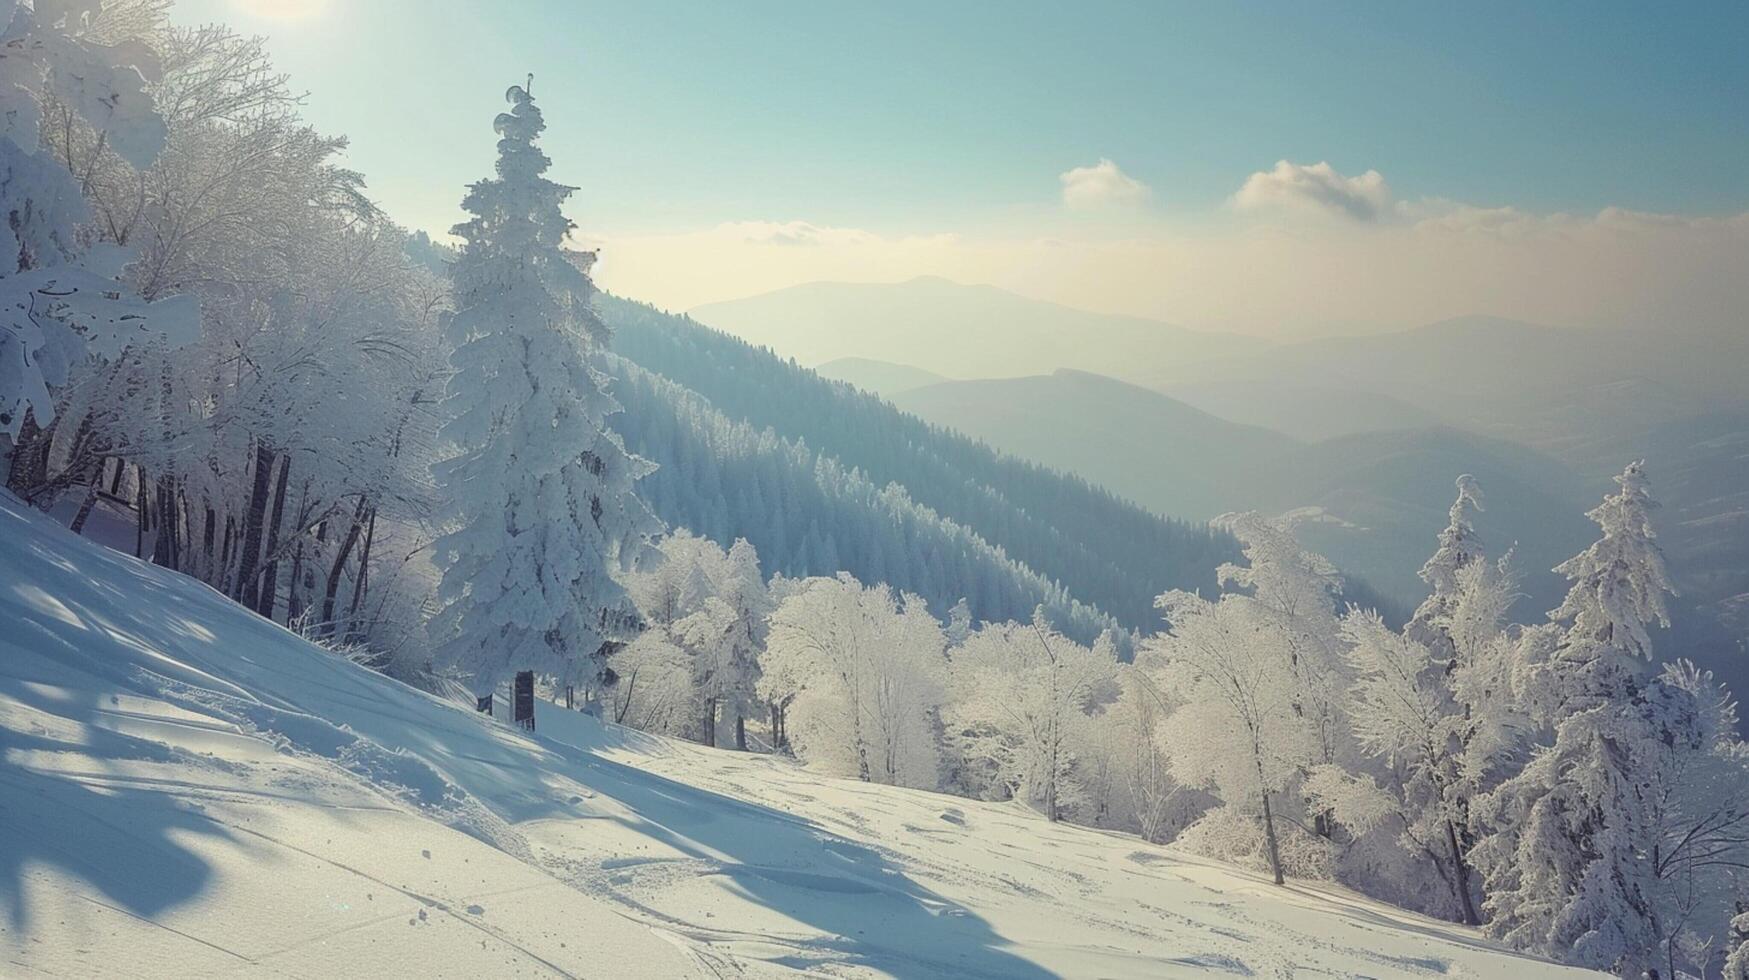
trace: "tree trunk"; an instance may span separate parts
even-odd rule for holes
[[[348,637],[361,637],[362,632],[357,621],[358,611],[368,588],[369,569],[377,514],[376,507],[369,507],[360,555],[360,568],[355,580],[347,616],[349,622]]]
[[[175,480],[171,477],[161,477],[157,484],[157,495],[158,533],[155,543],[152,562],[171,569],[180,569],[180,562]]]
[[[209,503],[203,507],[204,515],[202,542],[202,549],[205,578],[210,582],[214,577],[216,530],[216,512]]]
[[[144,539],[149,524],[148,503],[146,491],[146,476],[143,467],[136,467],[137,484],[136,495],[136,543],[135,558],[144,558]]]
[[[82,534],[83,528],[93,509],[98,496],[100,483],[100,479],[90,485],[68,528],[76,535]]]
[[[322,635],[329,636],[333,634],[336,598],[345,564],[361,535],[367,498],[361,497],[355,511],[354,517],[328,574],[320,628]]]
[[[1282,870],[1278,844],[1268,792],[1264,791],[1262,801],[1266,841],[1275,885],[1284,885],[1284,876]]]
[[[1048,823],[1058,821],[1057,802],[1057,787],[1059,767],[1058,762],[1058,750],[1054,743],[1049,754],[1049,769],[1046,775],[1044,807]]]
[[[1464,924],[1474,926],[1482,924],[1475,908],[1470,887],[1470,869],[1460,845],[1455,827],[1448,818],[1445,823],[1448,841],[1455,871],[1454,885],[1459,897],[1462,910]]]
[[[94,507],[102,486],[106,460],[101,457],[95,463],[87,491],[69,526],[73,533],[80,534]]]
[[[736,749],[743,752],[747,750],[747,744],[745,726],[745,716],[737,712],[735,729]]]
[[[259,605],[256,607],[259,614],[272,621],[277,599],[277,585],[279,536],[282,523],[291,458],[288,454],[281,463],[274,493],[272,508],[267,527],[265,548],[266,562],[262,577]]]
[[[15,441],[8,476],[8,487],[22,498],[26,496],[29,490],[46,482],[49,445],[49,432],[37,424],[33,411],[27,410],[21,423],[18,437]]]
[[[286,622],[288,627],[301,616],[304,610],[303,594],[305,589],[303,564],[305,532],[300,529],[294,549],[288,587],[287,617]],[[309,519],[308,509],[309,480],[301,488],[297,517],[301,529]]]
[[[704,703],[704,711],[702,721],[702,736],[703,744],[712,747],[716,747],[716,698],[705,698]]]
[[[244,518],[240,559],[232,597],[252,610],[260,605],[260,587],[258,570],[275,458],[274,454],[264,443],[256,442],[252,486]]]

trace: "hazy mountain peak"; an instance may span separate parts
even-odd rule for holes
[[[1046,374],[1064,366],[1138,381],[1174,367],[1262,348],[1263,342],[1254,338],[1190,330],[1161,321],[1080,310],[1029,298],[992,285],[967,285],[932,275],[891,283],[812,282],[738,300],[703,305],[691,311],[693,318],[805,363],[823,364],[848,358],[906,364],[946,377],[1006,377]]]

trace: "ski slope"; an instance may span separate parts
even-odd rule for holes
[[[194,582],[77,538],[0,492],[0,975],[768,976],[803,971],[825,976],[1203,976],[1533,977],[1581,974],[1499,949],[1465,929],[1417,917],[1327,885],[1272,886],[1261,876],[1113,834],[1050,824],[1024,809],[821,777],[784,760],[706,749],[624,730],[543,703],[534,735],[393,682],[309,645]]]

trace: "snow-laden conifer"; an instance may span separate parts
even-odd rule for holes
[[[473,217],[452,229],[466,244],[452,268],[456,309],[447,326],[453,347],[442,434],[458,453],[433,467],[454,529],[437,541],[442,570],[439,659],[462,669],[482,693],[515,670],[532,669],[565,684],[595,681],[607,642],[627,634],[635,613],[609,569],[638,555],[654,522],[631,488],[649,465],[627,453],[605,422],[619,408],[586,355],[608,341],[607,331],[591,307],[594,285],[561,247],[572,226],[559,207],[574,189],[544,178],[549,162],[535,143],[545,124],[528,90],[516,85],[506,93],[512,109],[497,116],[498,176],[472,184],[462,204]]]

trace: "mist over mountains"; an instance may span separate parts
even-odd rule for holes
[[[747,337],[888,400],[902,410],[1020,456],[1077,474],[1159,514],[1195,521],[1242,508],[1291,515],[1303,542],[1399,603],[1413,603],[1423,587],[1415,575],[1445,519],[1453,478],[1467,471],[1482,481],[1489,506],[1479,525],[1495,554],[1512,547],[1525,579],[1518,617],[1537,618],[1565,589],[1550,568],[1588,543],[1593,530],[1584,517],[1626,460],[1645,458],[1662,503],[1659,528],[1691,618],[1678,629],[1698,631],[1709,647],[1736,647],[1749,630],[1749,394],[1749,337],[1665,326],[1634,331],[1542,326],[1494,317],[1463,317],[1387,334],[1280,343],[1073,310],[995,289],[926,278],[891,284],[813,283],[694,311],[701,321]]]
[[[1144,381],[1134,371],[1148,372],[1261,349],[1266,342],[1234,334],[1201,332],[1149,319],[1093,313],[1022,297],[996,287],[964,285],[935,277],[921,277],[898,283],[808,283],[744,299],[704,305],[689,311],[696,319],[811,366],[842,358],[859,358],[900,364],[949,377],[994,377],[1046,373],[1063,367]]]

